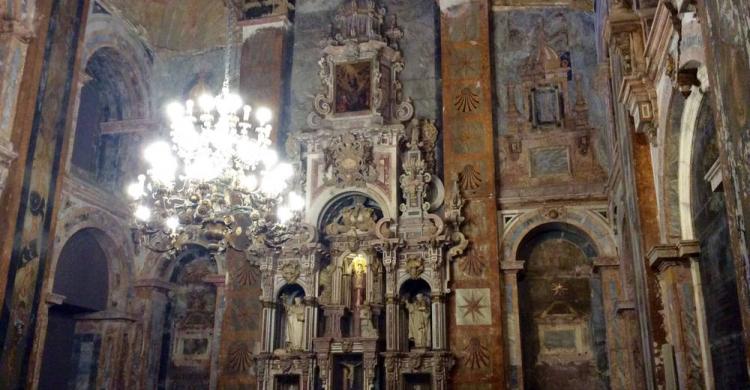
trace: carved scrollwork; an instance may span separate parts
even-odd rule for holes
[[[327,185],[333,185],[339,188],[350,187],[360,187],[364,186],[368,183],[374,182],[376,178],[376,170],[374,164],[373,149],[373,145],[370,140],[349,133],[334,138],[326,151],[326,168],[331,170],[331,177],[325,178],[324,183]]]

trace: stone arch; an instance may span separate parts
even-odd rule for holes
[[[374,185],[368,184],[365,189],[355,189],[351,188],[341,189],[330,189],[330,196],[320,196],[308,207],[307,218],[306,222],[318,227],[320,227],[321,219],[324,216],[327,209],[338,201],[346,197],[353,195],[360,195],[371,199],[377,203],[383,214],[383,218],[395,219],[396,215],[396,210],[391,208],[391,203],[385,193]]]
[[[614,257],[618,255],[612,232],[607,223],[602,217],[588,210],[573,208],[566,208],[556,219],[544,215],[540,210],[529,211],[521,215],[506,228],[502,239],[503,243],[502,252],[504,261],[513,261],[517,260],[518,251],[524,238],[533,230],[539,226],[555,222],[571,225],[585,233],[591,240],[599,256]]]
[[[526,231],[517,246],[514,256],[517,261],[524,261],[524,269],[519,273],[518,288],[520,340],[524,382],[532,388],[545,388],[555,383],[567,388],[591,388],[603,386],[609,378],[601,374],[609,369],[607,358],[607,335],[604,317],[605,313],[600,274],[592,271],[596,261],[602,254],[590,233],[570,223],[557,221],[545,221]]]
[[[679,188],[679,175],[682,126],[682,118],[686,103],[685,97],[674,89],[670,82],[668,95],[665,104],[659,111],[660,120],[657,144],[659,151],[658,163],[654,170],[656,172],[663,172],[663,175],[655,175],[657,187],[657,198],[662,238],[663,242],[672,242],[679,239],[681,235],[681,226]]]
[[[690,95],[686,101],[681,121],[679,160],[678,183],[679,209],[679,214],[681,230],[681,235],[683,240],[691,240],[695,239],[695,233],[693,223],[692,200],[692,181],[694,146],[694,142],[697,128],[696,127],[699,115],[703,106],[708,103],[703,92],[700,88],[693,87]]]
[[[299,287],[304,294],[303,296],[308,296],[310,291],[315,292],[305,281],[301,280],[297,280],[291,283],[285,281],[281,283],[277,283],[274,288],[273,295],[274,299],[278,298],[282,292],[290,288]]]
[[[127,306],[129,289],[134,276],[134,272],[131,260],[135,257],[132,241],[122,238],[129,237],[129,230],[120,219],[100,209],[92,207],[80,207],[66,211],[60,218],[58,224],[59,228],[56,235],[49,271],[44,291],[51,292],[53,287],[53,277],[56,272],[60,256],[65,244],[78,232],[89,229],[94,232],[94,236],[104,251],[108,261],[107,267],[108,271],[109,293],[108,308],[125,311]]]
[[[143,41],[129,33],[119,20],[105,13],[92,13],[89,18],[86,29],[85,44],[82,57],[82,64],[87,65],[96,53],[103,49],[108,49],[115,52],[123,62],[123,66],[131,70],[130,84],[127,89],[131,99],[140,101],[141,105],[129,115],[129,119],[150,118],[153,111],[150,86],[151,69],[153,60],[150,50]]]

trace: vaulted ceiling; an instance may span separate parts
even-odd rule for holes
[[[117,13],[134,25],[139,32],[155,50],[166,50],[180,52],[201,51],[217,46],[223,45],[226,39],[226,8],[223,0],[100,0],[104,8],[113,13]]]

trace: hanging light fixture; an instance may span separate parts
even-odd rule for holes
[[[272,145],[271,139],[273,112],[264,106],[256,109],[244,104],[238,95],[230,92],[230,71],[233,23],[232,13],[228,10],[225,79],[219,96],[204,95],[184,103],[172,103],[167,106],[167,115],[171,124],[170,141],[157,140],[144,148],[143,155],[148,171],[127,187],[127,193],[133,201],[133,209],[137,230],[148,248],[158,252],[174,251],[192,243],[204,246],[213,254],[221,253],[229,246],[236,246],[240,242],[262,243],[271,247],[281,245],[291,235],[290,226],[299,216],[304,207],[304,197],[288,189],[295,174],[293,166],[280,160]]]

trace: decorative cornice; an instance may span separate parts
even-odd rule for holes
[[[526,261],[522,260],[518,260],[514,261],[510,260],[508,261],[503,261],[499,264],[501,264],[501,270],[505,273],[516,273],[523,270],[525,266]]]
[[[684,267],[689,265],[686,258],[680,255],[679,245],[663,244],[652,246],[647,255],[649,261],[650,267],[655,270],[660,274],[666,271],[667,269],[675,266],[680,267]]]
[[[593,266],[595,270],[601,268],[618,268],[620,263],[618,257],[597,257],[593,259]]]

